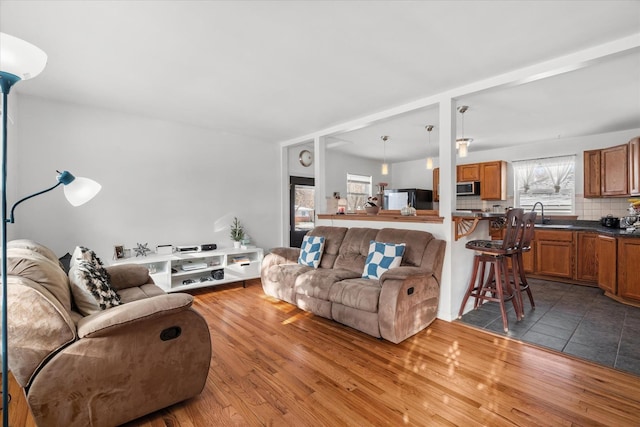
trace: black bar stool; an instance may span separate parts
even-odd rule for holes
[[[518,250],[518,243],[524,231],[523,224],[524,209],[517,208],[507,211],[505,235],[503,241],[481,240],[474,240],[466,243],[466,248],[476,251],[472,273],[469,285],[462,302],[459,313],[459,319],[462,315],[465,306],[470,296],[475,298],[474,309],[478,307],[481,301],[493,301],[499,304],[503,321],[504,332],[508,332],[508,323],[505,305],[505,301],[511,300],[514,307],[517,319],[521,318],[522,312],[518,297],[520,288],[514,289],[511,284],[519,284],[518,262],[512,262],[513,281],[509,276],[506,260],[514,255]],[[487,278],[485,279],[486,265],[490,265]]]

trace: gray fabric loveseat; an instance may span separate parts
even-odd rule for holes
[[[324,238],[324,247],[317,268],[300,263],[301,248],[274,248],[264,257],[261,269],[262,286],[267,295],[296,305],[302,309],[349,326],[373,336],[383,338],[394,343],[398,343],[427,327],[436,317],[439,298],[439,290],[446,241],[434,238],[429,232],[387,228],[382,229],[318,226],[309,232],[305,239],[313,236]],[[405,244],[399,267],[393,266],[376,278],[366,277],[365,265],[369,269],[372,241],[393,244]]]

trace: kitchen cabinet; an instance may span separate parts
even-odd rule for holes
[[[480,173],[480,164],[472,164],[458,165],[456,168],[456,182],[466,182],[479,181],[481,180]]]
[[[591,150],[585,151],[583,155],[584,179],[584,198],[601,197],[601,150],[597,150]]]
[[[496,161],[492,162],[480,163],[480,198],[483,200],[506,200],[506,162],[502,161]]]
[[[596,283],[598,280],[598,269],[599,267],[596,247],[597,247],[598,233],[582,232],[576,232],[576,242],[577,240],[575,257],[576,263],[576,279],[578,280]]]
[[[612,294],[616,294],[617,290],[617,238],[598,234],[596,246],[598,268],[598,274],[597,278],[598,286],[606,292]]]
[[[573,232],[546,230],[540,230],[535,232],[535,273],[541,275],[557,277],[568,279],[573,279],[574,259],[574,251]]]
[[[640,274],[638,274],[638,266],[640,266],[640,239],[636,238],[618,238],[618,268],[617,295],[625,299],[640,301]]]
[[[439,201],[439,168],[434,168],[433,171],[433,199],[434,203]]]
[[[629,194],[629,179],[628,158],[629,144],[625,144],[608,148],[601,150],[601,196],[625,196]]]
[[[629,190],[631,195],[640,195],[640,137],[636,137],[629,141],[628,155],[629,155],[628,161],[629,173]]]

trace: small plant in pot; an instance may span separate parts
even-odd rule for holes
[[[374,196],[372,197],[368,197],[367,201],[364,206],[365,206],[365,210],[367,213],[367,215],[377,215],[380,209],[378,205],[378,198]]]
[[[230,227],[230,236],[234,243],[234,248],[240,248],[241,242],[245,236],[245,232],[243,227],[237,217],[235,217]]]

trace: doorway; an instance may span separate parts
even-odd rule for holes
[[[302,241],[307,232],[315,227],[315,186],[314,178],[290,176],[290,247],[301,247]]]

